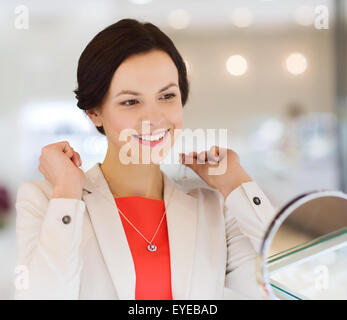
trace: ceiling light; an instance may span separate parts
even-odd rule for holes
[[[245,58],[240,55],[232,55],[227,59],[226,66],[228,72],[234,76],[240,76],[244,74],[247,70],[247,62]]]
[[[301,74],[305,72],[307,68],[307,61],[304,55],[300,53],[291,53],[286,60],[286,64],[287,70],[291,73],[295,75],[297,75]]]

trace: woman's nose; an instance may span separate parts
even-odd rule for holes
[[[164,123],[164,117],[162,112],[158,110],[158,108],[154,106],[155,107],[151,106],[153,107],[143,108],[147,110],[145,110],[142,116],[142,121],[149,121],[151,130],[152,128],[155,129],[160,127],[160,125]]]

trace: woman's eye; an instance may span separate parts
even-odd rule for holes
[[[137,101],[133,99],[131,100],[127,100],[123,102],[119,103],[122,105],[132,105],[136,103],[132,103],[128,104],[127,102],[135,102]]]
[[[133,105],[137,103],[137,100],[133,99],[129,100],[127,100],[120,103],[122,105],[126,105],[128,106]],[[176,94],[170,93],[171,94],[166,94],[161,97],[164,97],[164,100],[168,100],[171,99],[176,96]]]
[[[167,97],[163,99],[165,100],[168,100],[176,96],[175,94],[166,94],[161,97]]]

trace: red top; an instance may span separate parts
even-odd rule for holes
[[[170,257],[166,215],[164,217],[162,222],[152,243],[157,246],[157,250],[152,252],[147,249],[148,243],[128,222],[121,213],[119,213],[132,255],[136,274],[136,281],[135,300],[172,300]],[[151,199],[138,196],[114,198],[117,206],[131,223],[137,228],[148,241],[151,241],[163,216],[165,209],[165,205],[164,200]]]

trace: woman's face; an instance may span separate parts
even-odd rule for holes
[[[101,120],[110,145],[117,151],[128,142],[137,147],[140,153],[142,148],[146,148],[147,151],[152,152],[156,148],[168,150],[173,146],[177,137],[177,129],[182,129],[183,115],[181,96],[178,81],[178,71],[170,56],[164,51],[156,50],[151,52],[134,55],[123,61],[114,74],[108,91],[101,107],[101,112],[98,119]],[[149,146],[142,144],[140,140],[132,135],[144,135],[167,130],[169,129],[168,133],[160,145],[154,146]],[[131,140],[119,141],[119,135],[125,129],[134,129],[136,132],[131,132]],[[144,121],[149,121],[148,126],[144,127]],[[176,137],[174,134],[176,129]]]

